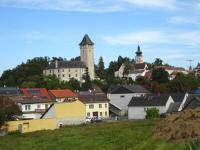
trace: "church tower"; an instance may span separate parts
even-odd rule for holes
[[[94,62],[94,44],[91,40],[87,34],[86,33],[83,39],[79,45],[80,46],[81,60],[86,66],[88,69],[89,74],[91,79],[93,80],[95,77]]]
[[[144,63],[144,58],[143,57],[141,49],[140,51],[140,47],[139,44],[136,52],[135,63],[138,64]]]

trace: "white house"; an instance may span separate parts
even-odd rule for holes
[[[146,115],[146,110],[147,110],[151,108],[155,108],[159,109],[159,113],[162,114],[166,113],[169,108],[170,104],[174,102],[171,96],[169,95],[154,96],[150,95],[152,96],[138,97],[133,97],[129,104],[128,105],[128,119],[145,119]]]
[[[128,105],[132,97],[140,97],[150,93],[150,92],[141,86],[139,85],[120,85],[118,86],[114,86],[116,87],[111,88],[107,95],[107,96],[110,101],[110,108],[111,114],[114,113],[115,113],[116,108],[120,110],[120,111],[117,112],[121,112],[120,113],[115,115],[120,116],[122,116],[127,115],[128,107]],[[112,111],[113,109],[113,113]]]
[[[46,98],[30,97],[20,97],[16,98],[15,96],[14,100],[18,105],[22,112],[22,118],[25,119],[39,119],[44,112],[49,108],[52,103],[53,102]]]

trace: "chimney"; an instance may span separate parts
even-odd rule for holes
[[[55,68],[58,68],[58,60],[55,60]]]

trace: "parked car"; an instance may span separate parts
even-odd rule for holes
[[[92,121],[91,122],[92,118],[90,117],[86,117],[86,123],[91,123]]]
[[[97,123],[102,122],[102,118],[98,117],[93,117],[91,121],[93,123]]]

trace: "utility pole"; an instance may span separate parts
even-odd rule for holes
[[[189,62],[189,71],[192,71],[193,67],[192,69],[192,62],[194,62],[194,60],[190,59],[185,61]]]

